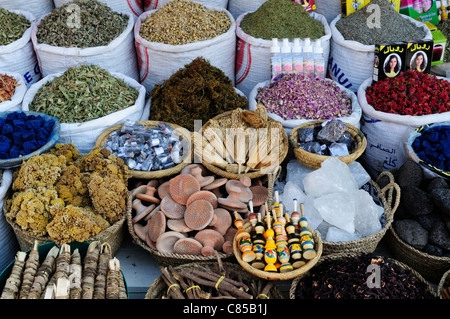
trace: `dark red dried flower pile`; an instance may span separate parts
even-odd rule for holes
[[[366,89],[366,97],[368,102],[375,110],[383,112],[404,115],[412,115],[416,116],[441,113],[450,111],[450,83],[444,79],[440,79],[433,75],[423,73],[411,70],[407,70],[396,77],[378,81]]]

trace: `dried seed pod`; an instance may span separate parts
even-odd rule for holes
[[[244,110],[240,115],[242,120],[249,124],[251,127],[255,128],[259,128],[264,127],[266,121],[265,121],[261,115],[256,112],[247,110]]]
[[[95,280],[94,285],[93,299],[105,299],[106,289],[106,277],[108,269],[108,263],[111,258],[111,247],[109,243],[103,243],[100,248],[100,253],[97,268],[97,272]]]
[[[78,249],[75,249],[71,257],[71,263],[69,269],[69,274],[70,272],[69,278],[70,282],[69,289],[70,289],[69,293],[70,299],[80,299],[82,290],[81,286],[82,272],[82,268],[81,255]]]
[[[28,297],[28,299],[40,299],[42,292],[44,292],[46,286],[49,280],[55,269],[55,261],[59,251],[59,247],[55,246],[51,248],[43,262],[40,266],[37,272],[30,290]]]
[[[114,257],[114,258],[109,260],[108,266],[108,270],[106,280],[106,299],[119,299],[120,291],[120,276],[122,276],[120,269],[120,263],[118,259]]]

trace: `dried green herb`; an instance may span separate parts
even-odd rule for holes
[[[371,0],[370,5],[378,5],[380,9],[380,28],[374,27],[370,22],[374,20],[373,16],[374,12],[365,8],[360,9],[353,13],[337,21],[336,26],[338,30],[346,40],[351,40],[359,42],[365,45],[370,45],[423,39],[426,35],[425,30],[419,27],[403,17],[393,7],[389,0]]]
[[[140,29],[140,36],[149,41],[175,45],[181,45],[211,39],[228,31],[232,23],[227,14],[223,11],[218,11],[206,8],[202,4],[185,0],[175,0],[169,2],[147,17],[143,22]]]
[[[79,123],[99,118],[134,105],[138,95],[138,91],[127,84],[121,79],[115,78],[107,71],[96,65],[85,65],[78,67],[73,67],[68,69],[60,76],[44,84],[36,93],[33,100],[29,105],[30,110],[44,113],[56,117],[63,123]]]
[[[448,19],[444,20],[441,20],[437,26],[437,29],[440,30],[443,35],[448,39],[449,39],[450,33],[450,20]],[[443,62],[445,63],[450,62],[450,46],[446,44],[445,49],[444,59]]]
[[[207,60],[202,57],[198,57],[188,64],[174,73],[171,77],[160,84],[155,85],[151,92],[151,109],[149,120],[162,121],[177,124],[191,131],[194,131],[194,120],[200,120],[204,123],[215,116],[227,111],[237,108],[246,108],[247,104],[246,97],[239,95],[234,88],[230,79],[218,68],[211,65]]]
[[[94,0],[75,0],[55,9],[49,14],[42,19],[38,27],[37,36],[38,42],[60,47],[74,47],[83,48],[107,45],[124,31],[128,23],[128,17],[124,14],[114,11],[105,4]]]
[[[322,23],[312,18],[306,10],[300,5],[290,0],[268,0],[261,5],[256,11],[245,15],[240,24],[241,29],[247,34],[257,38],[269,40],[273,38],[287,38],[291,39],[296,38],[306,38],[317,39],[325,35],[324,27]]]
[[[31,26],[31,22],[24,16],[8,11],[4,8],[0,8],[0,46],[7,45],[21,38],[26,30]]]

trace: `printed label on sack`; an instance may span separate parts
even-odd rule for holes
[[[352,88],[352,84],[344,72],[334,61],[333,57],[330,57],[328,65],[328,67],[331,78],[346,88],[353,90]]]

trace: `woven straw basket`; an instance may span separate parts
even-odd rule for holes
[[[239,278],[239,280],[247,282],[253,282],[254,284],[258,284],[258,281],[262,281],[262,280],[248,273],[243,272],[240,266],[234,263],[224,262],[223,265],[224,268],[227,272],[229,278]],[[168,287],[160,275],[151,285],[147,291],[144,299],[160,299],[164,297],[167,293]],[[194,269],[199,266],[202,266],[211,270],[215,270],[218,262],[194,262],[192,263],[180,265],[173,268],[176,271],[189,271]],[[278,288],[274,285],[273,285],[269,292],[268,296],[258,296],[254,299],[283,299],[282,295]]]
[[[420,273],[424,277],[431,282],[438,283],[442,276],[450,267],[450,257],[442,257],[436,256],[420,251],[403,241],[395,232],[394,227],[390,227],[386,234],[387,243],[394,257],[398,260],[408,265]],[[382,172],[378,178],[378,180],[387,174],[391,183],[394,181],[394,175],[389,172]]]
[[[164,122],[172,128],[177,130],[177,133],[181,135],[183,141],[187,141],[190,142],[185,144],[189,146],[184,151],[183,161],[179,164],[171,168],[162,170],[154,171],[140,171],[129,169],[128,170],[131,176],[135,178],[152,179],[161,178],[177,174],[184,168],[188,165],[192,163],[192,144],[191,133],[186,129],[178,125],[170,123]],[[120,129],[124,124],[119,124],[108,129],[101,133],[97,139],[94,147],[103,147],[103,146],[111,133]],[[155,127],[161,122],[155,121],[137,121],[137,123],[142,124],[147,128]]]
[[[407,265],[394,259],[390,258],[389,257],[389,261],[399,266],[400,268],[411,271],[412,274],[421,282],[426,285],[426,290],[434,296],[437,296],[434,290],[430,284],[416,271],[412,269]],[[320,265],[323,262],[328,261],[343,260],[341,259],[353,258],[359,255],[361,253],[338,253],[340,254],[335,254],[323,256],[316,265]],[[289,299],[296,299],[295,296],[296,291],[299,284],[303,279],[311,274],[303,274],[293,279],[289,292]]]
[[[449,270],[446,271],[441,278],[437,287],[437,295],[442,299],[444,299],[441,294],[441,290],[442,290],[447,287],[450,287],[450,267]]]
[[[312,232],[315,245],[315,249],[317,253],[314,258],[306,262],[306,264],[299,268],[293,270],[289,272],[282,273],[274,272],[269,272],[252,267],[250,264],[242,260],[241,255],[241,251],[239,250],[237,241],[233,239],[233,251],[237,261],[246,271],[260,278],[267,280],[289,280],[307,272],[316,265],[322,254],[323,250],[323,246],[321,238],[319,234],[313,230],[309,229]],[[251,227],[251,223],[246,223],[243,227],[250,233]]]
[[[297,146],[298,136],[298,131],[300,128],[311,127],[319,127],[325,120],[318,120],[316,121],[312,121],[306,122],[292,129],[290,133],[289,140],[294,152],[296,159],[305,166],[310,168],[317,169],[321,167],[321,163],[331,156],[320,155],[308,152]],[[348,123],[344,123],[347,125],[347,130],[351,135],[356,144],[355,148],[349,155],[343,156],[335,156],[345,163],[348,164],[354,161],[360,157],[364,152],[366,148],[367,144],[367,140],[361,130],[352,125]]]
[[[110,244],[113,256],[117,252],[121,245],[123,241],[125,235],[125,231],[123,226],[126,218],[126,214],[124,211],[124,216],[118,221],[106,229],[100,232],[96,235],[86,240],[88,242],[98,241],[102,243],[107,242]],[[24,230],[19,226],[12,220],[5,215],[9,212],[5,201],[5,205],[3,205],[3,213],[7,221],[11,226],[18,241],[20,249],[23,251],[28,251],[26,250],[32,249],[35,240],[38,240],[40,244],[51,242],[54,241],[48,236],[32,236],[25,230]],[[126,212],[131,211],[131,206],[127,202]],[[12,195],[12,192],[9,192],[9,195]]]
[[[323,240],[323,254],[325,255],[339,253],[351,253],[364,252],[369,253],[374,252],[378,244],[384,236],[390,227],[394,219],[394,214],[399,204],[400,198],[400,187],[395,183],[391,183],[387,185],[381,190],[375,181],[370,181],[371,185],[373,185],[377,191],[378,197],[384,209],[385,224],[381,230],[371,235],[357,240],[337,242],[332,242]]]
[[[260,169],[260,170],[251,171],[246,173],[235,173],[229,172],[221,168],[211,164],[206,161],[202,159],[202,163],[208,170],[217,175],[231,179],[239,179],[243,176],[246,176],[252,179],[260,177],[268,173]],[[279,138],[280,142],[280,151],[278,164],[279,162],[280,166],[288,153],[289,147],[288,137],[286,131],[283,129],[281,129],[282,134]],[[210,125],[212,120],[220,121],[224,121],[229,120],[231,115],[232,111],[228,111],[214,117],[214,118],[205,123],[202,128],[203,133]],[[278,167],[274,167],[273,171],[277,171]],[[268,120],[271,121],[276,121],[269,117]]]
[[[133,216],[132,209],[127,211],[126,221],[127,221],[128,230],[132,239],[133,243],[141,247],[150,253],[150,254],[159,264],[167,266],[176,266],[192,262],[205,261],[212,261],[217,259],[214,255],[205,257],[201,255],[191,255],[171,253],[162,253],[155,249],[149,246],[145,241],[138,237],[134,229],[132,220]],[[221,260],[228,261],[234,259],[233,254],[226,254],[222,252],[219,252],[219,256]],[[128,205],[131,207],[133,199],[130,193],[128,200]],[[159,205],[151,212],[161,210]]]

